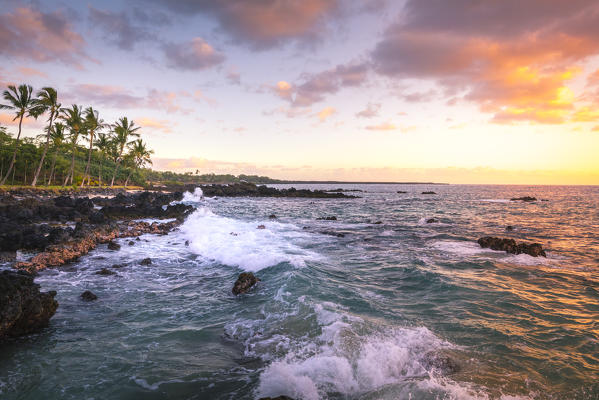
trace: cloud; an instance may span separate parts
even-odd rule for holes
[[[230,69],[227,73],[226,77],[229,83],[236,85],[241,85],[241,77],[240,73],[236,70],[234,69]]]
[[[381,107],[381,103],[368,103],[365,109],[357,113],[356,112],[356,117],[365,118],[372,118],[378,116]]]
[[[325,120],[331,116],[336,113],[336,109],[332,107],[331,106],[323,108],[320,112],[317,113],[318,119],[319,117],[320,122],[324,122]]]
[[[66,16],[60,11],[46,13],[27,7],[21,7],[11,12],[0,14],[0,55],[41,62],[57,61],[81,67],[82,60],[92,60],[87,55],[84,50],[86,44],[81,35],[74,31]]]
[[[165,44],[163,47],[164,53],[167,59],[167,64],[173,68],[183,70],[200,70],[212,67],[222,63],[225,58],[222,54],[217,51],[202,38],[197,37],[188,42],[176,44]]]
[[[89,5],[89,21],[94,27],[98,28],[104,33],[105,37],[109,39],[120,48],[124,50],[131,50],[138,42],[155,39],[156,36],[142,26],[133,25],[129,16],[124,12],[119,13],[106,10],[99,10]],[[146,15],[142,13],[141,16]]]
[[[153,118],[147,117],[140,117],[135,119],[135,122],[141,127],[150,131],[157,131],[161,133],[166,133],[164,134],[172,133],[172,127],[173,123],[171,121],[163,120],[158,120]]]
[[[391,123],[387,122],[376,125],[370,125],[365,127],[365,129],[369,130],[378,131],[389,131],[398,129],[397,126]]]
[[[331,69],[314,74],[304,74],[302,77],[302,83],[296,85],[283,81],[279,81],[276,85],[271,87],[271,90],[279,97],[289,102],[294,107],[307,107],[319,102],[325,100],[326,96],[332,94],[339,92],[342,88],[359,86],[365,82],[368,72],[368,66],[364,63],[352,63],[345,65],[341,64]]]
[[[27,77],[39,76],[40,77],[46,78],[49,76],[45,73],[37,69],[23,66],[19,67],[18,66],[18,70],[21,75]]]
[[[174,2],[167,0],[153,0],[162,4],[170,10],[186,15],[190,15],[200,13],[209,15],[217,20],[221,29],[237,42],[244,43],[255,49],[268,49],[289,42],[296,42],[303,43],[316,41],[326,30],[328,18],[342,9],[339,0],[259,0],[255,1],[239,0],[218,1],[210,0],[181,0]]]
[[[0,113],[0,126],[8,126],[17,127],[19,122],[18,117],[15,121],[15,115],[8,113]],[[44,126],[44,122],[30,117],[25,117],[23,120],[23,127],[39,128]]]
[[[189,114],[192,110],[181,106],[179,101],[181,97],[185,97],[190,96],[186,93],[182,92],[163,91],[155,89],[148,89],[144,95],[134,94],[129,90],[119,86],[91,84],[77,84],[71,86],[68,91],[61,96],[64,100],[64,103],[86,103],[118,109],[141,108],[155,109],[171,113],[177,112],[185,114]]]
[[[575,104],[575,99],[567,83],[580,72],[578,64],[599,53],[599,4],[590,0],[575,0],[573,5],[558,1],[533,0],[522,3],[515,0],[473,3],[469,0],[443,1],[423,1],[409,0],[397,21],[389,27],[371,54],[375,70],[383,75],[395,78],[433,80],[449,95],[464,91],[464,100],[477,103],[482,111],[494,114],[493,121],[502,123],[520,121],[544,123],[561,123],[566,121]]]
[[[582,107],[572,114],[572,121],[577,122],[592,122],[599,121],[599,109],[588,107]]]

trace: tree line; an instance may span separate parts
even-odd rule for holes
[[[22,84],[17,87],[9,85],[2,95],[4,103],[0,104],[0,109],[13,111],[14,116],[13,121],[18,121],[17,135],[14,139],[5,128],[0,126],[0,185],[16,183],[29,184],[34,187],[40,183],[48,186],[59,185],[63,187],[68,185],[91,186],[113,185],[120,181],[126,187],[130,181],[143,184],[145,180],[143,176],[144,167],[152,163],[150,158],[153,153],[141,139],[138,126],[126,117],[122,117],[110,125],[101,119],[97,110],[90,106],[85,108],[75,104],[64,108],[59,101],[57,90],[51,87],[44,87],[35,94],[31,85]],[[28,118],[37,118],[47,115],[47,122],[41,135],[36,138],[21,138],[23,119]],[[87,142],[88,146],[84,147],[80,145],[80,141]]]

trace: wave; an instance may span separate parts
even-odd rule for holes
[[[193,193],[192,193],[188,191],[184,192],[182,202],[199,202],[203,200],[203,192],[201,188],[200,187],[196,187]]]
[[[301,231],[297,226],[271,221],[245,221],[219,216],[203,206],[194,212],[181,227],[181,231],[190,243],[189,249],[203,257],[228,265],[255,272],[268,267],[283,263],[288,263],[296,267],[304,267],[307,260],[319,258],[317,254],[304,249],[300,244],[304,242],[309,242],[309,234]]]

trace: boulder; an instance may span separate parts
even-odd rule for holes
[[[111,242],[108,242],[108,249],[111,250],[116,251],[120,250],[121,246],[117,243],[113,241],[109,241]]]
[[[0,274],[0,338],[19,336],[35,332],[48,325],[50,319],[54,314],[58,306],[58,302],[54,299],[56,291],[44,292],[40,292],[39,285],[34,283],[34,279],[32,275],[23,271],[2,271]]]
[[[97,296],[92,292],[88,290],[85,290],[80,296],[80,298],[84,301],[92,301],[97,300]]]
[[[152,264],[152,262],[151,258],[144,258],[144,259],[140,261],[140,265],[148,265]]]
[[[232,289],[232,293],[236,295],[240,294],[245,293],[260,280],[251,272],[242,272],[238,277]]]
[[[95,274],[99,275],[108,276],[117,274],[115,272],[110,270],[106,268],[102,268],[102,269],[96,272]]]
[[[541,256],[546,257],[546,254],[540,243],[534,243],[530,244],[526,243],[517,243],[514,239],[491,237],[483,237],[478,239],[478,243],[481,247],[501,251],[505,251],[512,254],[527,254],[536,257]]]
[[[430,218],[426,220],[426,223],[430,224],[433,223],[438,223],[439,221],[438,219],[434,218]]]
[[[278,217],[274,214],[270,214],[272,215],[269,215],[269,219],[275,219]]]
[[[130,240],[128,243],[129,246],[132,246],[136,243],[134,241]]]

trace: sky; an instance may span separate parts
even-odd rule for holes
[[[365,181],[429,181],[453,183],[541,184],[599,184],[599,3],[594,0],[386,0],[232,0],[26,1],[0,0],[0,87],[28,82],[37,90],[45,86],[56,87],[62,105],[94,106],[107,123],[125,115],[134,120],[154,153],[154,169],[208,173],[259,174],[281,179]],[[25,121],[24,135],[39,136],[45,119]],[[11,114],[0,112],[0,123],[15,132]]]

